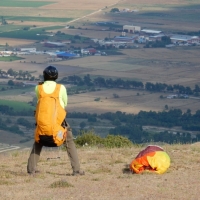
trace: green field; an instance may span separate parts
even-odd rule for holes
[[[67,22],[73,19],[74,18],[61,18],[45,17],[40,17],[24,16],[6,16],[3,18],[7,20],[18,21],[24,21],[22,22],[27,21],[42,22]]]
[[[23,94],[27,92],[33,92],[34,90],[34,86],[30,86],[26,87],[14,88],[15,89],[11,90],[0,91],[0,98],[1,100],[1,96],[5,96],[3,97],[8,96],[19,95]],[[0,90],[1,88],[5,88],[9,85],[1,84],[0,84]]]
[[[15,31],[10,31],[12,30],[5,32],[7,31],[3,32],[0,33],[0,37],[13,38],[22,39],[37,40],[48,39],[47,33],[44,31],[51,30],[55,30],[61,28],[63,28],[63,26],[51,26],[53,27],[36,28],[28,30],[18,30],[20,29],[16,30],[15,28]],[[28,26],[23,26],[26,27]],[[12,28],[14,29],[13,26]],[[41,34],[39,35],[36,34]],[[17,25],[16,27],[18,27]]]
[[[0,7],[39,7],[47,5],[54,3],[54,2],[38,1],[25,1],[9,0],[1,0],[0,3]]]
[[[8,25],[0,26],[0,33],[4,32],[15,31],[16,31],[23,28],[24,26],[25,25],[20,25],[6,24]]]
[[[32,106],[23,102],[13,101],[8,100],[4,100],[0,99],[0,105],[6,105],[12,108],[13,108],[14,111],[17,111],[30,110],[30,109],[33,110],[36,108]]]
[[[196,31],[200,28],[198,26],[200,19],[200,7],[199,0],[177,0],[172,2],[168,1],[156,1],[158,0],[135,2],[135,3],[129,0],[119,2],[117,6],[113,6],[121,9],[128,8],[131,10],[134,10],[134,12],[127,12],[121,13],[116,15],[115,13],[110,13],[110,8],[106,10],[109,14],[110,19],[117,21],[120,21],[125,24],[129,21],[128,25],[132,23],[135,25],[141,26],[142,28],[162,30],[163,31],[192,31]]]
[[[9,62],[17,60],[22,60],[23,58],[15,56],[7,56],[5,57],[0,57],[0,61],[5,61]]]

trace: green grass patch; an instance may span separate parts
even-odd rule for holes
[[[48,39],[49,37],[47,32],[44,31],[46,31],[60,29],[64,27],[65,26],[51,26],[53,27],[36,28],[28,30],[16,30],[15,28],[15,31],[2,32],[0,33],[0,37],[13,38],[22,39],[35,40],[39,40]]]
[[[0,95],[1,96],[10,96],[23,94],[27,92],[30,93],[30,92],[34,92],[34,88],[36,87],[33,86],[28,86],[24,87],[20,86],[22,87],[18,86],[11,86],[13,87],[12,91],[11,89],[8,89],[9,88],[11,87],[7,84],[0,84],[0,90],[3,88],[7,89],[5,90],[6,91],[0,91]],[[7,78],[7,82],[9,81]],[[6,79],[5,80],[6,82]]]
[[[36,108],[32,106],[23,102],[13,101],[0,99],[0,105],[6,105],[14,109],[13,110],[13,111],[17,111],[18,113],[18,111],[29,110],[33,110]]]
[[[0,56],[0,61],[4,61],[9,62],[17,60],[22,60],[23,58],[15,56],[9,56],[3,57],[5,56],[1,57]]]
[[[55,3],[55,2],[39,1],[25,1],[9,0],[1,0],[0,3],[0,7],[39,7]]]
[[[8,25],[4,25],[0,26],[0,33],[5,32],[13,31],[17,31],[23,28],[24,26],[23,25],[19,25],[7,24]]]
[[[59,188],[70,187],[74,187],[72,184],[67,182],[68,181],[63,180],[59,180],[54,182],[50,185],[50,188]]]
[[[4,18],[5,20],[20,21],[29,21],[44,22],[67,22],[73,19],[74,18],[61,18],[45,17],[40,17],[24,16],[5,16]]]

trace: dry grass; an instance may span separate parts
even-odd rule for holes
[[[146,173],[138,175],[128,173],[127,166],[143,147],[137,147],[121,149],[88,148],[82,148],[78,149],[82,169],[86,171],[86,175],[79,177],[70,176],[71,172],[70,164],[66,152],[57,149],[51,150],[43,150],[38,167],[42,171],[34,176],[29,176],[26,172],[26,165],[29,154],[29,150],[23,150],[1,154],[0,155],[1,162],[0,167],[0,198],[3,200],[11,199],[18,200],[30,200],[34,199],[41,200],[69,199],[84,200],[115,200],[140,199],[145,200],[157,199],[162,200],[166,199],[189,200],[187,199],[195,200],[199,199],[199,189],[200,181],[199,177],[200,151],[200,143],[195,144],[181,145],[180,144],[163,146],[165,150],[171,157],[171,166],[165,174],[159,175],[152,173]],[[47,160],[48,157],[55,158],[60,156],[60,159],[55,159]]]
[[[114,4],[118,2],[118,0],[109,0],[105,2],[106,1],[100,1],[94,0],[96,1],[88,0],[84,0],[84,4],[82,0],[76,0],[69,2],[64,1],[66,0],[55,0],[50,4],[45,6],[37,7],[26,8],[20,7],[7,7],[1,8],[1,12],[2,16],[11,16],[9,15],[18,16],[31,16],[52,17],[60,17],[75,18],[80,17],[84,15],[103,8],[106,6],[109,6]]]
[[[19,141],[25,138],[17,134],[11,133],[6,131],[0,130],[0,141],[1,141],[0,143],[6,140],[5,139],[6,137],[7,144],[9,140],[9,144],[15,145],[15,144],[19,145]]]
[[[32,40],[27,40],[19,39],[15,40],[17,39],[7,38],[0,38],[0,44],[2,45],[6,45],[6,43],[10,46],[14,46],[12,47],[23,45],[31,45],[35,42]]]
[[[165,109],[165,105],[168,105],[169,109],[175,108],[180,109],[184,112],[191,108],[191,112],[194,113],[199,109],[199,99],[160,99],[160,95],[166,96],[169,94],[161,93],[152,93],[145,91],[133,91],[129,90],[109,89],[105,90],[94,92],[80,94],[69,96],[68,111],[71,112],[75,111],[78,112],[85,112],[85,111],[93,113],[97,113],[114,112],[119,111],[129,113],[137,113],[141,111],[148,111],[152,110],[157,112],[158,111],[162,111]],[[119,95],[119,98],[113,98],[113,94]],[[93,100],[100,97],[100,101],[95,101]]]

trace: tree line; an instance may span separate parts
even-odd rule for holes
[[[152,141],[157,142],[178,143],[185,143],[199,141],[200,139],[200,133],[193,136],[187,131],[200,131],[200,109],[194,114],[192,115],[189,109],[184,113],[179,109],[174,109],[167,112],[165,111],[159,112],[149,111],[151,112],[141,111],[137,114],[127,114],[124,112],[117,111],[116,113],[109,112],[98,115],[96,114],[79,113],[73,112],[74,113],[69,113],[68,118],[77,118],[81,117],[87,119],[95,118],[103,120],[108,120],[116,127],[109,130],[110,134],[118,135],[122,135],[127,137],[133,142],[138,143],[142,143]],[[170,128],[177,126],[181,127],[185,131],[173,133],[167,131],[163,131],[158,133],[154,132],[155,133],[144,131],[142,127],[146,125]]]
[[[200,110],[196,111],[195,115],[190,113],[192,112],[188,109],[184,114],[180,109],[171,109],[173,110],[159,112],[151,111],[141,111],[137,114],[128,114],[124,112],[118,111],[114,113],[108,112],[101,114],[92,114],[88,113],[74,112],[68,113],[67,118],[77,118],[86,119],[90,122],[96,122],[99,120],[108,120],[112,123],[115,128],[110,129],[109,132],[110,134],[126,136],[133,142],[138,143],[142,143],[151,141],[160,142],[160,141],[169,143],[173,143],[177,142],[184,143],[198,141],[200,140],[200,134],[196,134],[195,138],[187,131],[200,131]],[[22,117],[25,116],[33,116],[33,111],[21,112],[13,112],[13,109],[6,106],[0,105],[0,113],[10,115],[17,115],[21,116],[14,125],[10,126],[6,124],[11,124],[8,119],[4,122],[0,118],[0,129],[4,130],[8,130],[14,133],[23,135],[23,132],[19,129],[18,125],[21,125],[27,128],[27,129],[34,128],[34,124]],[[166,131],[157,133],[148,132],[142,129],[143,126],[153,126],[171,128],[175,126],[181,127],[184,130],[181,132],[176,132],[176,134],[171,133]]]
[[[149,133],[143,130],[141,126],[157,126],[170,128],[176,126],[182,127],[183,130],[188,131],[200,131],[200,109],[195,114],[191,114],[190,108],[184,113],[179,109],[172,109],[168,111],[157,112],[153,111],[141,111],[137,114],[127,114],[123,112],[118,111],[115,113],[108,112],[100,115],[87,113],[75,113],[77,112],[68,113],[67,118],[77,118],[88,119],[88,122],[96,122],[98,118],[101,120],[105,119],[110,121],[116,128],[110,130],[110,133],[114,134],[118,134],[127,135],[132,141],[137,142],[143,142],[151,139],[156,141],[159,140],[170,142],[175,141],[185,142],[191,140],[199,140],[199,135],[194,139],[188,132],[187,134],[181,133],[173,134],[169,133],[167,134],[164,132],[155,134]],[[63,83],[72,84],[79,86],[98,87],[116,88],[131,89],[138,89],[150,91],[155,92],[174,92],[182,94],[192,94],[198,96],[200,91],[200,88],[197,84],[193,90],[189,87],[185,87],[180,85],[169,85],[161,83],[152,83],[148,82],[145,84],[139,81],[129,80],[115,79],[99,77],[92,79],[89,74],[88,74],[83,77],[75,76],[77,75],[65,77],[59,82]],[[5,105],[0,105],[0,113],[5,115],[16,116],[33,116],[33,110],[29,110],[15,111],[12,107]],[[26,125],[30,125],[26,120],[22,119],[17,121],[17,123],[26,127]],[[10,129],[13,130],[15,133],[15,129]],[[3,125],[0,126],[3,128]],[[8,127],[4,127],[5,129]]]
[[[124,80],[120,78],[116,79],[107,78],[109,79],[107,79],[103,77],[99,77],[92,79],[89,74],[88,74],[83,77],[83,78],[76,75],[65,77],[61,80],[58,82],[65,84],[73,84],[79,86],[83,86],[83,85],[91,87],[97,87],[112,88],[133,89],[140,89],[153,92],[169,92],[183,94],[199,96],[200,94],[200,87],[196,84],[194,89],[192,89],[188,86],[185,86],[177,84],[172,85],[170,84],[160,83],[156,83],[146,82],[145,84],[140,81],[130,80]]]
[[[11,124],[11,120],[8,118],[5,120],[3,120],[0,116],[0,128],[1,130],[10,131],[10,132],[24,136],[24,132],[20,130],[19,126],[16,124]]]

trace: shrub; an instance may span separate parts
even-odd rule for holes
[[[94,133],[93,131],[89,131],[87,132],[83,131],[76,139],[75,142],[77,145],[82,146],[86,144],[91,146],[95,146],[99,144],[102,144],[102,138]]]
[[[112,12],[119,12],[119,9],[117,8],[113,8],[109,11]]]
[[[100,101],[100,98],[95,98],[94,101]]]
[[[109,148],[116,148],[125,147],[129,147],[133,146],[133,144],[128,138],[118,135],[107,135],[107,137],[103,138],[102,138],[94,133],[93,131],[89,131],[87,132],[82,132],[82,134],[78,136],[76,140],[75,141],[76,144],[80,146],[86,145],[91,146],[103,146]]]
[[[128,138],[118,135],[114,136],[116,135],[108,135],[104,140],[104,146],[110,148],[118,147],[116,148],[125,147],[129,147],[133,146],[133,144]]]

